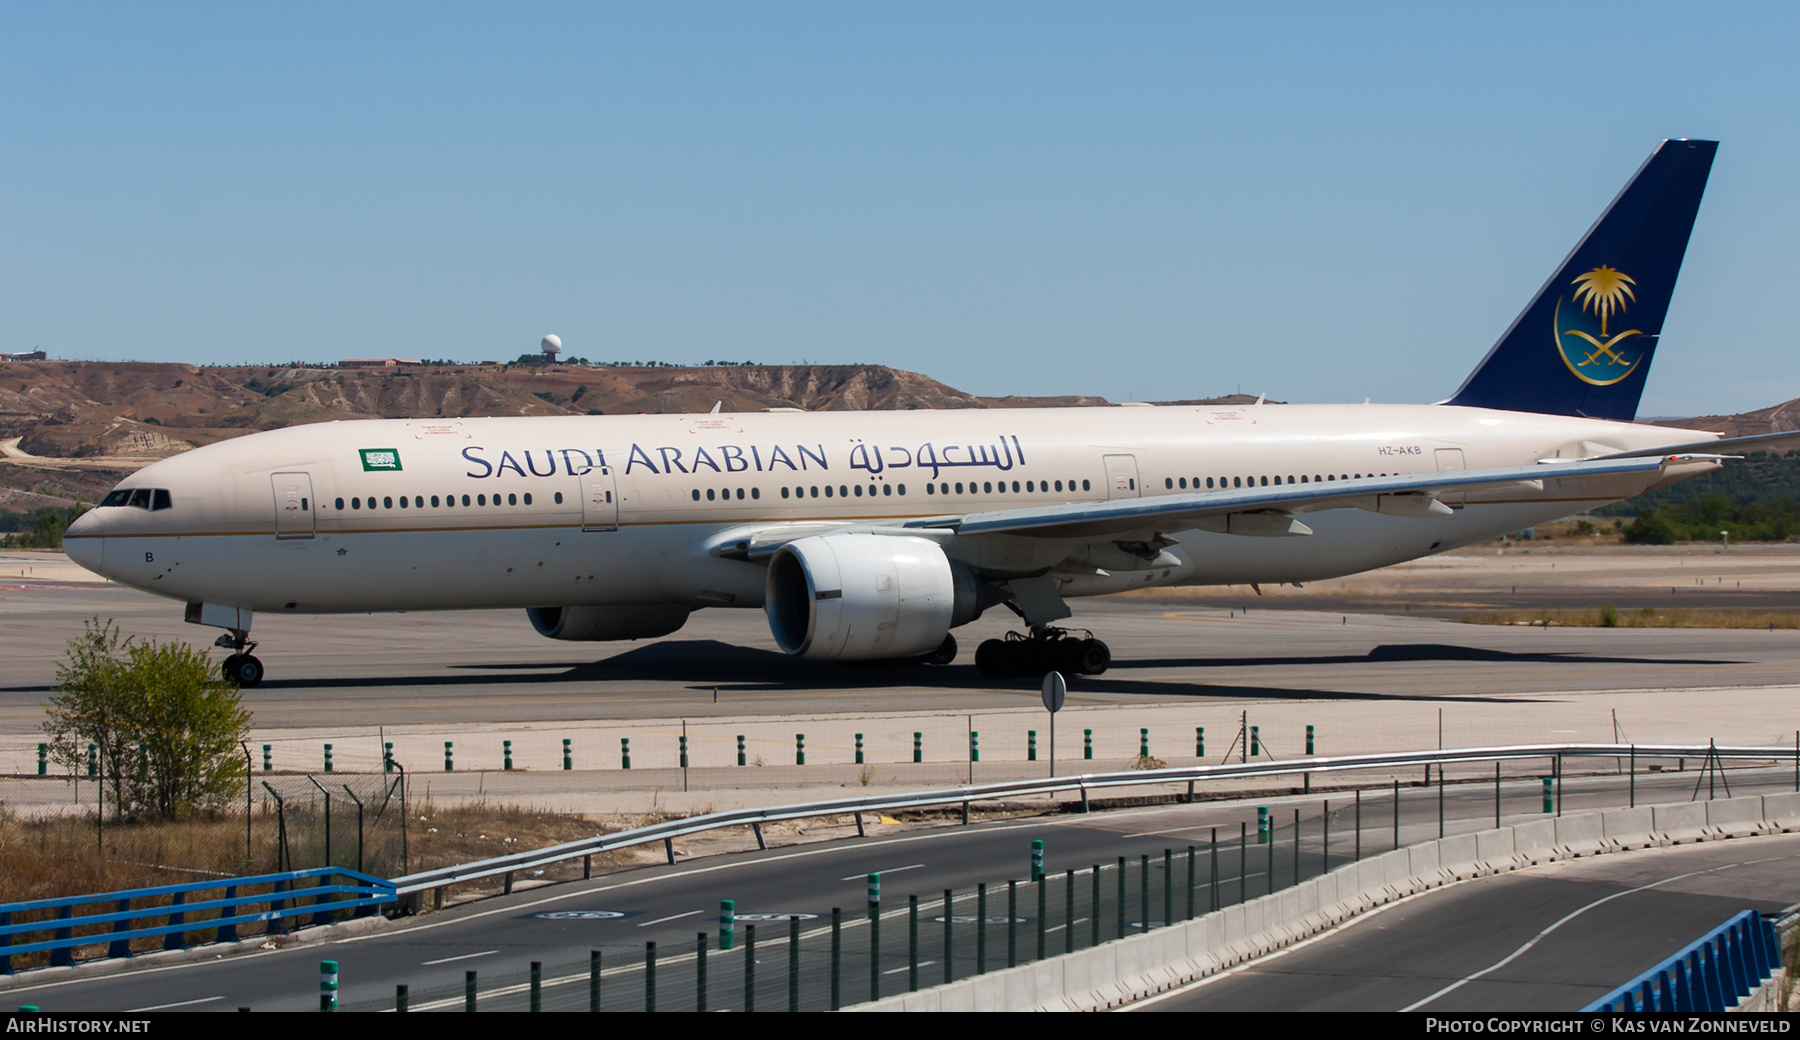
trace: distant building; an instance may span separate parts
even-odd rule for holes
[[[338,364],[340,368],[395,368],[406,364],[416,365],[422,363],[417,359],[385,358],[375,359],[341,359]]]
[[[12,362],[39,361],[48,360],[45,352],[41,350],[31,352],[9,353],[0,353],[0,360]]]

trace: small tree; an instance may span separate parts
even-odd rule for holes
[[[71,641],[68,662],[59,667],[57,691],[48,704],[45,726],[58,760],[80,771],[87,742],[103,748],[101,768],[119,815],[177,818],[193,812],[220,808],[240,790],[247,770],[237,746],[248,734],[249,712],[241,706],[237,687],[219,678],[203,653],[186,644],[122,639],[113,624],[90,620],[82,637]]]

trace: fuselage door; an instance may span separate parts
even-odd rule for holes
[[[275,513],[275,531],[277,539],[312,539],[315,533],[315,525],[312,487],[309,474],[303,473],[275,473],[271,475]]]
[[[614,477],[609,467],[596,467],[578,477],[581,489],[584,531],[616,531],[618,527],[618,506]]]
[[[1107,478],[1108,499],[1124,499],[1140,497],[1137,466],[1133,455],[1105,455],[1104,462]]]

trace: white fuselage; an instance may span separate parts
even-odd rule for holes
[[[1051,504],[1197,492],[1248,481],[1284,483],[1520,465],[1692,442],[1695,432],[1629,423],[1446,406],[1267,405],[450,419],[332,422],[256,434],[193,450],[142,469],[120,487],[168,490],[167,509],[114,507],[91,510],[72,526],[65,541],[71,558],[108,578],[173,599],[280,613],[303,613],[622,604],[757,607],[763,605],[765,566],[717,552],[738,538],[791,525],[820,529]],[[1454,515],[1415,518],[1342,508],[1307,514],[1313,536],[1268,538],[1178,530],[1172,555],[1153,567],[1084,540],[999,536],[944,539],[945,553],[989,576],[1051,572],[1069,597],[1155,585],[1299,582],[1363,571],[1453,548],[1639,493],[1657,476],[1633,476],[1583,486],[1581,497],[1520,486],[1444,497]]]

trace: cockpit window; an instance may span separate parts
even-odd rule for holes
[[[100,503],[101,507],[128,506],[149,510],[162,510],[172,508],[172,499],[169,491],[165,489],[122,488],[111,491]]]

